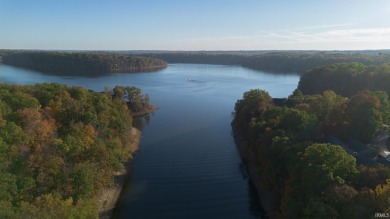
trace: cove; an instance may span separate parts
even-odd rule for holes
[[[27,84],[46,82],[55,82],[80,86],[97,91],[102,91],[105,86],[113,87],[117,85],[133,85],[142,89],[143,93],[148,93],[151,98],[151,102],[161,108],[153,114],[148,122],[143,121],[141,146],[141,150],[135,155],[132,175],[129,179],[115,213],[115,218],[258,218],[261,214],[261,210],[257,208],[248,180],[240,167],[241,162],[231,132],[230,124],[232,119],[231,113],[237,99],[241,98],[243,93],[248,90],[258,88],[266,90],[274,97],[287,97],[296,87],[300,77],[292,74],[277,75],[256,71],[237,66],[182,64],[172,64],[163,70],[151,73],[135,73],[127,74],[121,73],[93,78],[79,77],[62,77],[46,75],[41,73],[4,65],[0,65],[0,82]]]

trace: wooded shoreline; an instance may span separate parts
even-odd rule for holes
[[[52,75],[72,75],[93,76],[111,73],[148,72],[156,71],[167,67],[167,63],[162,60],[154,58],[148,58],[135,56],[103,53],[79,52],[73,52],[23,51],[7,51],[0,55],[2,56],[3,64],[5,64],[37,71]]]
[[[248,172],[260,198],[264,209],[270,218],[313,218],[317,217],[326,218],[368,218],[378,212],[387,212],[389,208],[389,194],[390,182],[388,178],[390,171],[390,162],[374,156],[377,152],[364,145],[372,141],[381,130],[381,139],[388,134],[383,128],[390,120],[388,114],[390,106],[389,99],[386,91],[375,91],[363,90],[349,97],[340,96],[333,91],[325,90],[322,94],[310,95],[304,95],[300,90],[296,91],[285,100],[285,105],[274,99],[264,90],[255,89],[244,93],[243,98],[236,102],[232,127],[237,146],[243,161],[246,165]],[[357,154],[348,147],[352,148],[363,147]],[[338,140],[334,136],[347,141],[348,145]],[[343,63],[335,67],[344,68]],[[387,140],[383,138],[382,142],[383,146]],[[326,83],[325,79],[320,83]]]
[[[256,165],[255,153],[250,152],[250,148],[247,141],[246,142],[242,136],[234,135],[236,145],[239,153],[240,157],[244,164],[249,176],[249,179],[252,183],[255,188],[257,195],[261,201],[261,207],[265,212],[265,216],[271,219],[276,217],[278,213],[278,207],[279,209],[277,198],[262,184],[261,175],[261,171]]]
[[[139,117],[144,116],[150,113],[152,113],[158,110],[160,108],[155,105],[150,104],[150,105],[147,106],[146,109],[143,110],[139,112],[130,112],[130,115],[134,117]]]
[[[103,188],[98,196],[99,210],[99,217],[103,219],[110,219],[113,215],[113,211],[116,206],[120,200],[121,195],[125,186],[126,179],[130,178],[132,174],[133,162],[133,157],[124,164],[125,170],[121,172],[116,172],[115,177],[114,184],[110,186]],[[131,139],[133,139],[133,142],[131,142],[131,148],[129,148],[131,154],[134,155],[140,148],[140,142],[142,134],[141,130],[133,127],[131,133]],[[130,114],[133,118],[136,117],[141,117],[153,112],[159,109],[156,105],[149,104],[147,108],[139,112],[134,113],[130,112]]]
[[[119,200],[125,184],[127,178],[131,177],[133,164],[133,157],[125,163],[125,170],[120,172],[115,172],[115,178],[114,183],[110,186],[103,188],[97,197],[99,205],[99,217],[102,219],[108,219],[112,217],[113,211],[116,205]],[[133,139],[132,145],[129,149],[133,155],[139,150],[142,133],[139,129],[133,128],[131,132],[131,139]]]
[[[367,65],[379,65],[390,62],[390,52],[386,50],[358,51],[312,51],[308,50],[296,51],[237,51],[233,52],[225,51],[77,51],[45,51],[23,50],[0,50],[0,56],[5,64],[17,66],[52,74],[71,75],[85,75],[90,76],[110,73],[133,72],[148,72],[157,71],[166,68],[168,63],[185,63],[204,64],[227,65],[236,65],[260,71],[284,74],[298,74],[302,75],[312,69],[331,64],[357,62]]]

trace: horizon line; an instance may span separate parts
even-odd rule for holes
[[[34,51],[124,51],[122,52],[130,51],[149,52],[147,51],[169,52],[257,52],[278,51],[328,51],[326,52],[335,51],[345,51],[343,52],[350,51],[386,51],[386,50],[390,51],[390,48],[378,49],[328,49],[330,50],[324,49],[268,49],[260,50],[262,49],[244,50],[246,49],[238,50],[180,50],[158,49],[6,49],[0,48],[0,51],[9,50],[13,50]]]

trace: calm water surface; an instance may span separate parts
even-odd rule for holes
[[[251,189],[240,168],[240,160],[231,133],[230,123],[232,119],[231,114],[236,100],[242,97],[243,92],[256,88],[266,89],[274,97],[286,97],[295,89],[300,77],[296,75],[276,75],[259,72],[236,66],[201,65],[189,64],[172,64],[166,69],[158,72],[148,73],[115,74],[107,76],[93,78],[79,77],[60,77],[46,75],[36,72],[4,65],[0,65],[0,81],[9,83],[30,84],[41,82],[55,82],[86,87],[98,91],[103,90],[105,86],[113,87],[117,85],[135,85],[150,95],[152,102],[161,108],[151,116],[150,123],[143,125],[143,135],[140,152],[136,154],[134,161],[134,171],[124,192],[121,203],[116,210],[116,216],[120,218],[254,218],[259,217],[259,210],[256,206]]]

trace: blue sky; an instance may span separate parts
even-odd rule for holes
[[[329,0],[325,1],[305,0],[202,0],[117,0],[113,1],[87,0],[0,0],[0,49],[67,49],[90,50],[271,50],[305,50],[309,49],[326,50],[390,49],[390,0]]]

